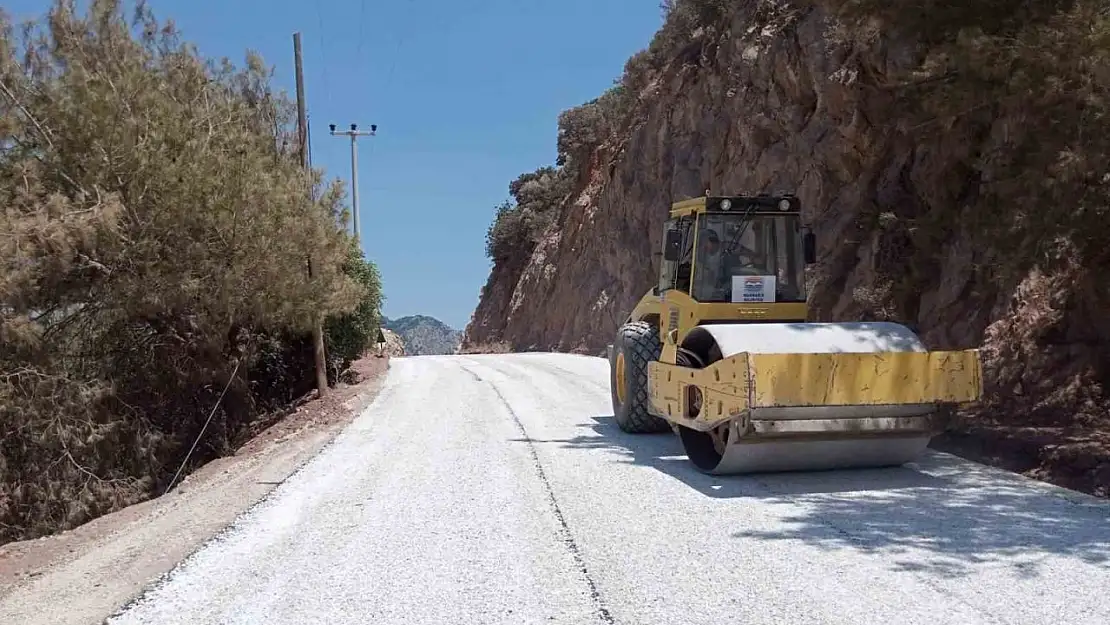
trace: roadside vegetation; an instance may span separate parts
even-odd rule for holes
[[[245,66],[202,57],[169,23],[157,20],[141,2],[133,12],[117,0],[96,0],[81,14],[72,0],[57,0],[44,17],[30,24],[15,24],[0,12],[0,317],[0,543],[35,537],[72,527],[164,491],[223,395],[184,473],[233,450],[252,424],[314,388],[311,321],[314,311],[325,312],[330,381],[334,384],[376,335],[382,295],[379,273],[346,234],[343,186],[299,167],[294,105],[271,87],[271,72],[259,56],[247,53]]]
[[[521,175],[509,185],[510,197],[497,207],[487,234],[487,256],[495,262],[519,267],[532,253],[546,229],[557,222],[563,206],[588,177],[590,167],[600,151],[619,143],[639,121],[636,107],[642,99],[650,96],[655,79],[678,58],[696,59],[700,54],[702,45],[723,33],[728,15],[740,0],[663,0],[660,4],[665,22],[646,48],[629,58],[619,78],[599,97],[562,112],[558,119],[557,153],[555,163]]]

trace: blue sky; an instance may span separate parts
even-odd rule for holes
[[[291,33],[301,31],[314,164],[350,183],[349,140],[328,135],[328,123],[378,125],[378,136],[359,139],[359,181],[363,250],[381,269],[388,317],[427,313],[459,329],[468,322],[491,265],[484,253],[485,233],[497,204],[508,197],[508,185],[518,174],[555,162],[556,118],[561,111],[598,96],[619,76],[627,57],[646,46],[662,21],[658,0],[392,0],[148,0],[159,19],[171,18],[205,56],[227,56],[241,65],[246,48],[258,51],[275,70],[278,85],[295,94]],[[45,11],[49,0],[5,0],[3,6],[17,18]]]

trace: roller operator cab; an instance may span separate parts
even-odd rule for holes
[[[699,204],[676,210],[665,224],[663,258],[659,285],[655,293],[675,289],[702,303],[793,303],[793,314],[803,311],[806,299],[805,266],[815,262],[815,236],[808,232],[804,233],[797,199],[792,197],[778,198],[712,198],[701,211]]]
[[[943,430],[954,406],[981,398],[981,367],[977,350],[929,352],[910,328],[891,322],[808,323],[806,267],[816,262],[816,235],[804,225],[797,196],[754,196],[706,196],[675,203],[664,226],[659,284],[644,296],[622,324],[609,351],[614,419],[623,431],[633,433],[676,431],[693,465],[706,472],[720,474],[901,465],[918,457],[933,436]]]

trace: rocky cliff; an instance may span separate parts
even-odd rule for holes
[[[461,332],[453,329],[437,319],[423,315],[414,315],[394,319],[382,318],[382,325],[398,335],[404,346],[405,354],[410,356],[423,355],[452,354],[457,350],[461,339]]]
[[[382,350],[383,354],[393,357],[402,357],[406,355],[405,345],[403,339],[396,333],[388,329],[383,327],[382,331],[385,341]]]
[[[679,0],[668,4],[665,23],[648,48],[631,57],[617,86],[596,100],[561,115],[558,163],[523,176],[509,187],[514,200],[500,207],[486,243],[494,265],[464,339],[464,347],[505,342],[513,348],[598,352],[611,340],[618,321],[656,281],[662,223],[671,202],[705,193],[796,192],[819,236],[819,258],[811,304],[814,319],[893,319],[914,325],[933,348],[983,346],[989,386],[988,399],[963,430],[1034,450],[1028,471],[1106,439],[1109,318],[1110,284],[1097,278],[1110,264],[1110,247],[1097,237],[1110,226],[1105,166],[1109,133],[1107,17],[1095,2],[1034,3],[1014,0],[926,3],[917,10],[881,0],[776,1],[762,0]],[[1098,451],[1085,467],[1060,479],[1091,491],[1110,485],[1110,453]],[[1038,442],[1048,431],[1064,443],[1050,452]]]

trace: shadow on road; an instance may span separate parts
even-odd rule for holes
[[[620,454],[624,461],[653,468],[711,498],[748,498],[780,509],[782,527],[769,532],[738,528],[732,536],[743,539],[800,541],[825,549],[850,549],[883,553],[897,571],[923,571],[950,577],[966,576],[973,569],[1005,567],[1018,577],[1037,577],[1049,556],[1063,556],[1110,569],[1110,504],[1050,494],[1021,478],[983,468],[951,456],[931,454],[918,464],[897,468],[711,477],[695,470],[685,456],[678,438],[671,435],[630,435],[620,431],[610,415],[579,426],[591,431],[573,439],[531,442],[561,444],[568,447],[606,450]]]
[[[875,469],[798,473],[763,474],[756,476],[710,476],[694,468],[687,458],[678,437],[670,434],[651,435],[626,433],[620,430],[611,415],[591,418],[592,423],[580,427],[589,429],[592,433],[565,440],[532,440],[533,444],[556,443],[575,448],[603,449],[620,454],[627,462],[652,467],[707,496],[717,498],[766,497],[769,490],[780,495],[797,495],[867,491],[880,488],[885,490],[944,485],[947,480],[907,468]]]

